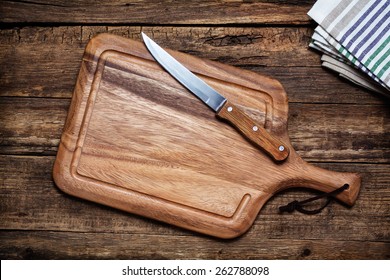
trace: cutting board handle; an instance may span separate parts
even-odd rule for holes
[[[332,171],[315,166],[308,163],[301,159],[299,159],[300,163],[295,166],[295,171],[300,170],[294,174],[299,174],[299,177],[295,177],[292,181],[288,182],[290,186],[299,187],[305,187],[324,192],[330,192],[335,190],[341,187],[345,184],[349,184],[349,188],[343,191],[339,194],[335,196],[337,199],[350,206],[354,204],[357,198],[360,188],[361,182],[361,178],[359,174],[355,173],[344,172],[340,172]]]

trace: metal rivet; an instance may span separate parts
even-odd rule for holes
[[[233,109],[230,105],[227,109],[228,112],[231,112]]]
[[[252,130],[253,128],[253,131],[258,131],[258,127],[257,126],[253,126]]]
[[[281,147],[280,145],[278,149],[281,153],[282,152],[286,149],[285,148],[282,144]]]

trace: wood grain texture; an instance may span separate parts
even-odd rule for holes
[[[179,13],[175,14],[169,10],[175,2],[165,2],[161,7],[150,1],[125,2],[134,6],[121,7],[122,2],[84,1],[0,1],[0,10],[0,174],[0,258],[35,259],[72,258],[175,259],[390,259],[389,195],[390,121],[389,101],[336,77],[334,74],[321,68],[319,55],[307,48],[314,25],[310,25],[306,14],[315,0],[305,1],[264,0],[251,3],[207,1],[198,9],[190,8],[196,2],[180,1]],[[293,148],[305,159],[322,168],[344,172],[357,172],[362,174],[363,181],[359,198],[352,209],[334,202],[319,215],[307,216],[296,213],[285,215],[276,214],[278,206],[310,197],[306,189],[291,189],[277,194],[265,204],[250,230],[241,237],[227,242],[207,237],[169,225],[69,196],[59,191],[54,185],[51,172],[84,49],[89,39],[100,33],[110,33],[138,40],[141,31],[151,34],[163,46],[271,76],[282,82],[289,98],[289,132]],[[165,5],[168,9],[167,13],[156,13],[153,17],[139,11],[154,9],[160,11]],[[266,4],[277,8],[260,11]]]
[[[232,27],[152,27],[114,26],[60,26],[58,27],[30,27],[6,29],[0,30],[0,58],[4,65],[8,65],[7,69],[1,69],[0,82],[0,96],[18,96],[71,98],[84,49],[90,38],[102,32],[107,32],[138,40],[141,30],[154,35],[161,45],[192,54],[261,73],[274,77],[282,83],[288,93],[289,102],[312,103],[353,104],[382,104],[387,101],[358,87],[345,82],[320,67],[320,56],[307,48],[313,29],[292,27],[259,28],[249,27],[242,28]],[[36,60],[41,63],[33,65]]]
[[[363,242],[351,240],[341,241],[332,240],[324,241],[297,239],[282,239],[278,240],[270,239],[263,240],[261,239],[253,240],[252,245],[241,240],[237,240],[229,242],[222,242],[205,238],[200,236],[190,237],[191,236],[136,234],[128,234],[84,233],[37,231],[24,232],[20,231],[2,231],[0,235],[0,258],[5,259],[126,259],[156,259],[160,260],[177,259],[218,259],[222,260],[229,259],[266,259],[324,259],[324,255],[328,259],[353,259],[358,255],[360,259],[389,259],[389,244],[385,242]],[[59,240],[71,240],[71,242],[59,242]]]
[[[289,148],[279,139],[271,134],[265,129],[262,127],[265,125],[260,125],[251,118],[236,106],[232,103],[230,101],[226,101],[222,108],[217,112],[217,116],[221,119],[229,122],[252,143],[256,145],[260,149],[267,154],[274,160],[278,162],[285,160],[289,154]]]
[[[276,259],[388,259],[390,251],[389,244],[390,236],[389,207],[390,195],[387,183],[390,179],[389,165],[361,164],[322,164],[323,168],[360,172],[365,180],[361,194],[354,207],[349,209],[339,204],[332,204],[320,215],[308,216],[297,213],[282,216],[278,212],[278,207],[292,200],[310,196],[305,190],[290,190],[274,197],[263,207],[252,228],[242,237],[228,242],[209,238],[165,224],[147,219],[66,195],[55,188],[51,176],[51,171],[55,158],[51,156],[0,156],[0,172],[5,175],[0,182],[1,227],[0,240],[0,255],[2,259],[77,259],[81,258],[106,259]]]
[[[315,162],[331,162],[390,163],[389,139],[390,123],[390,112],[387,105],[327,104],[314,104],[290,103],[288,122],[290,139],[293,147],[305,160]],[[0,101],[0,109],[3,113],[0,117],[0,121],[2,125],[2,140],[0,144],[0,154],[37,154],[56,155],[63,127],[70,104],[70,100],[59,98],[20,98],[16,97],[8,98],[2,97]]]
[[[0,205],[2,205],[2,217],[1,230],[43,230],[73,232],[137,234],[147,234],[166,236],[198,236],[194,233],[173,226],[148,219],[67,195],[56,188],[52,179],[52,169],[55,158],[51,156],[8,156],[0,156],[0,172],[5,175],[1,181]],[[239,240],[249,245],[265,239],[290,239],[336,240],[340,241],[346,240],[384,242],[390,240],[389,223],[390,194],[387,183],[390,178],[390,169],[388,164],[346,164],[322,163],[319,167],[346,172],[357,172],[362,174],[363,182],[361,193],[355,205],[351,208],[338,203],[333,203],[320,214],[309,216],[296,213],[288,215],[278,213],[278,206],[284,205],[293,200],[302,200],[314,194],[305,189],[291,189],[275,195],[265,204],[251,229]]]
[[[202,24],[262,24],[266,23],[279,24],[309,24],[309,19],[306,13],[313,4],[315,0],[297,1],[272,1],[266,0],[250,2],[246,1],[207,1],[203,0],[191,1],[161,1],[157,3],[151,0],[133,1],[124,0],[108,1],[84,1],[78,0],[66,1],[44,1],[2,1],[0,6],[1,22],[11,23],[18,22],[34,22],[89,23],[95,23],[156,24],[160,25],[169,24],[189,24],[193,25]]]
[[[173,51],[174,57],[220,92],[229,100],[239,105],[256,123],[283,143],[290,154],[285,162],[277,165],[263,152],[249,143],[230,126],[224,125],[213,117],[214,113],[201,103],[155,62],[142,43],[103,33],[91,40],[86,49],[53,172],[54,179],[59,187],[66,192],[79,197],[204,233],[224,238],[231,238],[242,234],[249,229],[262,206],[273,194],[289,187],[303,186],[326,192],[334,190],[345,184],[349,184],[349,189],[338,195],[338,199],[349,205],[354,205],[360,186],[360,176],[353,173],[339,173],[318,168],[305,162],[293,151],[287,135],[287,101],[285,92],[276,80],[250,72]]]

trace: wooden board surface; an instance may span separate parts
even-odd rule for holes
[[[215,12],[214,22],[174,24],[162,12],[157,23],[152,24],[149,14],[136,14],[140,20],[136,23],[133,16],[122,22],[111,20],[120,13],[108,13],[104,24],[95,17],[87,17],[100,3],[80,11],[82,19],[76,24],[62,18],[68,11],[37,24],[35,14],[51,16],[47,11],[48,6],[24,2],[26,12],[5,14],[4,5],[13,5],[4,1],[0,6],[2,15],[16,19],[0,27],[0,124],[0,191],[0,227],[0,252],[2,258],[34,259],[39,258],[114,258],[127,259],[146,258],[183,259],[386,259],[390,259],[389,176],[389,145],[390,117],[389,102],[383,98],[342,80],[320,67],[319,54],[307,48],[314,25],[302,24],[290,20],[285,23],[264,26],[266,19],[291,18],[290,14],[282,8],[252,24],[250,20],[258,15],[259,11],[248,9],[243,17],[248,19],[247,24],[224,24],[227,15],[218,15],[219,7]],[[293,147],[305,160],[327,169],[361,173],[363,178],[362,188],[356,204],[351,210],[335,202],[319,215],[305,216],[298,213],[279,215],[276,208],[295,199],[300,200],[314,195],[304,190],[291,190],[278,194],[265,204],[253,226],[244,236],[228,242],[209,238],[171,226],[64,195],[54,185],[51,172],[85,46],[91,37],[104,31],[139,40],[140,30],[152,35],[164,46],[272,76],[282,83],[289,97],[289,133]],[[315,1],[275,1],[269,3],[290,9],[300,8],[299,22],[307,22],[306,12]],[[183,7],[187,18],[200,18],[205,15]],[[56,1],[58,5],[74,6],[76,2]],[[208,1],[211,8],[218,5],[220,1]],[[110,1],[118,6],[120,1]],[[297,4],[306,4],[307,9]]]
[[[349,205],[353,205],[358,195],[361,180],[358,174],[333,172],[317,168],[302,161],[293,149],[288,138],[287,127],[288,101],[283,88],[276,80],[251,72],[176,52],[172,54],[189,69],[201,77],[252,118],[256,124],[281,141],[291,153],[284,162],[276,162],[257,146],[253,145],[231,126],[215,118],[215,113],[201,103],[154,61],[142,43],[109,34],[102,34],[90,40],[86,49],[61,141],[53,173],[57,185],[66,192],[79,197],[211,235],[226,238],[237,237],[249,229],[262,206],[272,195],[286,188],[304,186],[329,193],[347,183],[350,188],[336,197]]]
[[[310,20],[306,13],[313,1],[307,1],[295,0],[282,3],[264,0],[246,3],[242,1],[209,1],[205,0],[189,1],[165,1],[160,3],[151,0],[131,1],[87,1],[75,0],[64,2],[60,0],[50,1],[44,0],[35,2],[13,1],[4,1],[0,7],[3,22],[11,23],[28,21],[32,22],[91,23],[102,23],[155,24],[190,24],[194,25],[201,24],[239,24],[276,23],[299,24],[306,23]]]

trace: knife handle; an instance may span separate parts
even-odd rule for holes
[[[278,139],[273,136],[268,132],[260,125],[256,124],[256,122],[236,106],[227,100],[222,107],[217,113],[217,116],[223,119],[228,121],[239,131],[252,142],[261,148],[270,156],[277,161],[282,161],[286,159],[289,154],[289,150],[287,146],[282,142]]]

